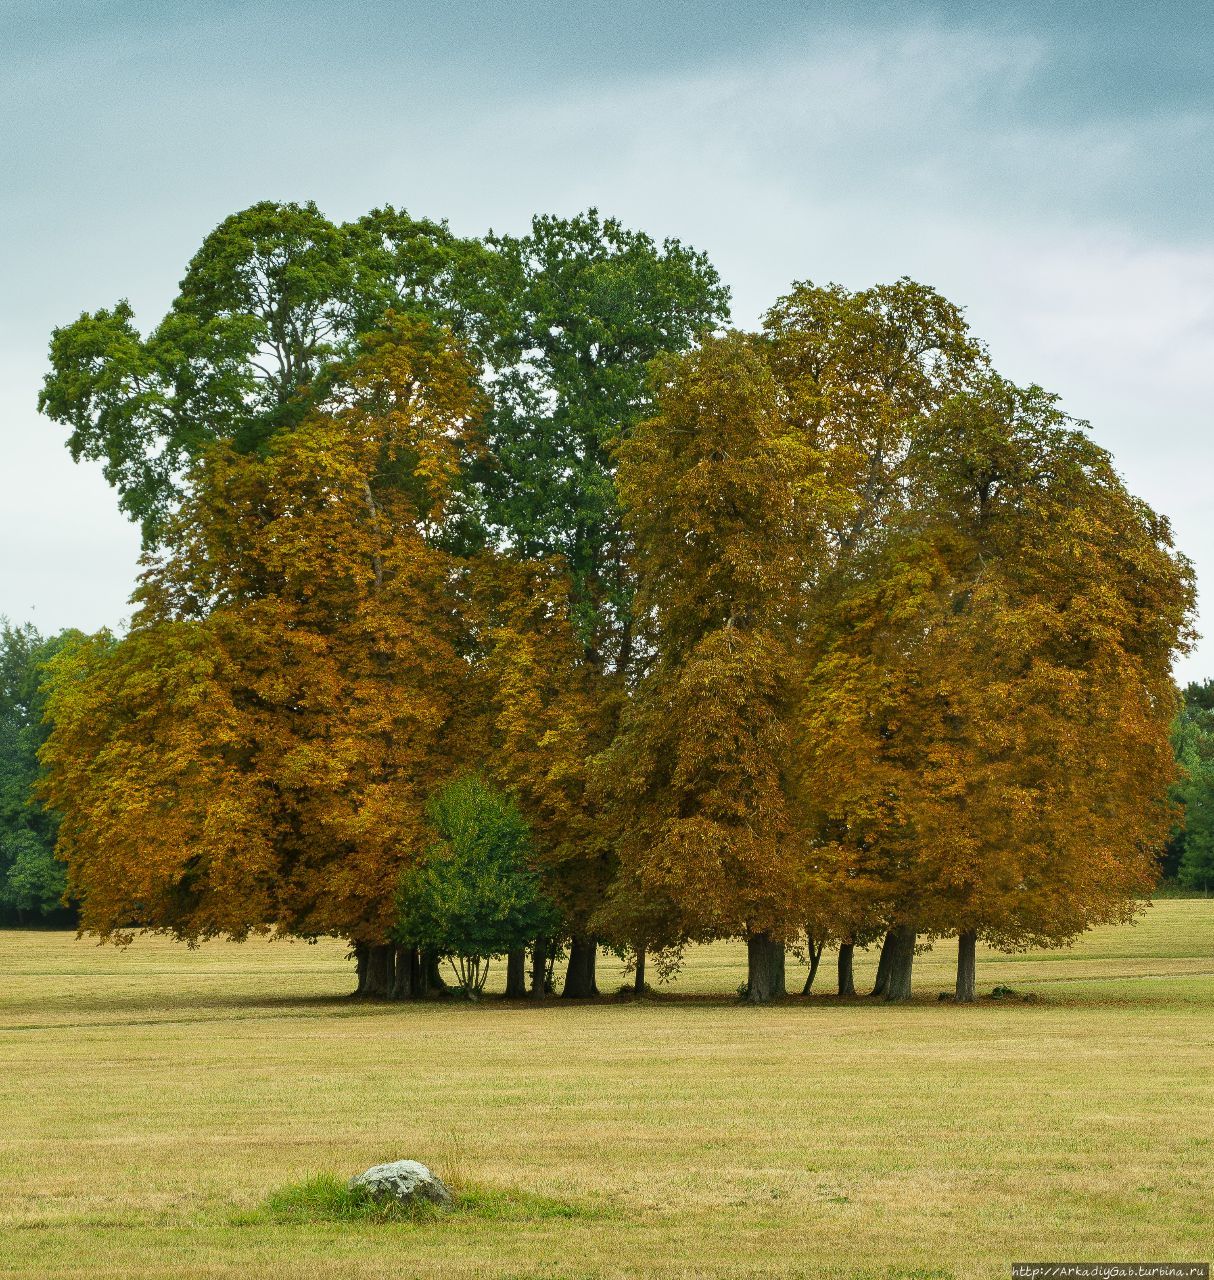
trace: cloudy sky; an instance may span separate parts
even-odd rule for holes
[[[71,463],[59,427],[39,419],[34,406],[51,326],[128,296],[146,328],[158,320],[201,237],[227,214],[260,199],[315,200],[335,220],[389,202],[470,232],[522,229],[533,212],[570,213],[593,204],[659,236],[674,235],[707,251],[734,292],[734,321],[747,326],[796,278],[860,286],[909,274],[960,302],[1006,375],[1050,387],[1112,452],[1132,488],[1173,518],[1179,545],[1196,563],[1214,628],[1214,107],[1214,7],[1205,0],[1148,6],[1136,0],[913,4],[559,0],[436,4],[402,0],[73,0],[0,0],[0,613],[50,629],[119,623],[126,614],[138,547],[97,467]],[[1179,668],[1182,678],[1214,675],[1214,642],[1207,641]]]

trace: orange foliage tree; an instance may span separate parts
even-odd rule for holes
[[[362,968],[364,981],[384,989],[395,981],[387,946],[401,868],[424,844],[424,799],[470,755],[464,714],[471,676],[455,602],[455,567],[440,542],[452,487],[480,410],[473,371],[445,332],[420,322],[397,321],[333,385],[322,408],[258,454],[239,454],[226,442],[208,450],[158,557],[147,560],[129,636],[94,639],[64,654],[55,667],[50,699],[56,726],[45,749],[47,801],[64,815],[60,846],[86,931],[123,938],[134,925],[163,929],[189,941],[266,929],[305,936],[333,933],[377,950],[378,973]]]
[[[805,920],[807,879],[800,824],[788,785],[790,706],[796,694],[796,638],[824,496],[818,457],[800,432],[789,428],[771,372],[755,339],[738,333],[707,340],[698,352],[665,362],[659,373],[657,416],[639,426],[620,451],[619,488],[636,551],[638,628],[653,662],[625,712],[620,734],[598,763],[599,785],[610,803],[623,873],[606,910],[617,918],[627,914],[620,894],[640,897],[640,915],[660,945],[686,938],[744,936],[749,944],[749,997],[758,1001],[783,992],[783,944]],[[665,920],[651,918],[655,905],[664,908]]]
[[[588,761],[609,742],[618,711],[620,680],[608,678],[585,661],[583,643],[574,626],[570,581],[560,560],[526,561],[487,552],[471,558],[466,565],[462,608],[475,678],[476,738],[487,771],[516,798],[530,825],[537,864],[548,897],[560,911],[563,932],[573,940],[565,989],[571,997],[596,994],[592,915],[606,892],[615,868],[614,855],[588,789]],[[532,949],[532,994],[542,996],[558,938],[537,938]],[[521,957],[510,972],[511,994],[521,994]]]
[[[917,425],[908,449],[904,509],[885,522],[879,548],[836,601],[816,662],[807,675],[798,755],[806,800],[818,816],[826,856],[848,871],[863,898],[894,930],[879,988],[890,999],[908,998],[915,934],[959,934],[958,999],[974,999],[974,946],[979,935],[996,946],[1060,945],[1095,923],[1127,918],[1154,882],[1154,852],[1168,832],[1167,788],[1174,771],[1168,733],[1175,702],[1171,658],[1185,644],[1194,588],[1188,565],[1174,553],[1167,524],[1125,491],[1107,456],[1060,414],[1051,396],[984,374]]]

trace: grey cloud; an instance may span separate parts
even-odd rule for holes
[[[55,429],[32,410],[50,327],[126,294],[148,324],[165,307],[188,256],[220,217],[259,198],[314,198],[338,218],[390,200],[472,231],[521,226],[531,212],[598,205],[659,235],[677,235],[709,251],[735,292],[737,319],[749,324],[793,278],[839,279],[853,286],[910,273],[960,301],[1008,374],[1052,387],[1115,453],[1133,488],[1176,518],[1179,540],[1207,577],[1214,569],[1214,536],[1205,496],[1214,453],[1214,236],[1211,232],[1214,95],[1196,70],[1214,48],[1214,6],[1038,2],[909,8],[902,4],[592,4],[424,6],[416,3],[142,5],[116,0],[108,4],[10,3],[0,105],[11,125],[1,137],[0,386],[0,610],[22,617],[31,602],[47,625],[116,621],[133,580],[136,544],[95,470],[72,468]],[[1184,668],[1208,672],[1214,646]]]

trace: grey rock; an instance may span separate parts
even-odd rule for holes
[[[373,1166],[350,1180],[350,1190],[364,1186],[376,1200],[393,1199],[405,1204],[417,1204],[429,1202],[442,1207],[453,1206],[453,1198],[447,1186],[422,1163],[412,1160],[401,1160]]]

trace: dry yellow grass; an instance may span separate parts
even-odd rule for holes
[[[49,1277],[481,1277],[1006,1276],[1012,1259],[1208,1259],[1214,1238],[1214,901],[1163,901],[1135,928],[1098,931],[1072,952],[980,957],[980,991],[1004,982],[1039,999],[957,1008],[934,1000],[951,981],[952,947],[944,943],[916,963],[918,1002],[906,1008],[819,998],[755,1010],[727,1000],[744,975],[740,947],[696,949],[670,994],[642,1003],[363,1006],[347,999],[352,974],[339,943],[214,945],[195,951],[146,937],[122,953],[60,934],[0,933],[0,1275]],[[409,1155],[469,1185],[536,1192],[557,1206],[467,1213],[437,1224],[283,1223],[253,1211],[271,1189],[318,1172],[352,1173],[372,1163]],[[613,990],[619,970],[604,964],[599,985]],[[818,982],[828,991],[834,975],[827,955]],[[871,981],[871,955],[856,974]]]

